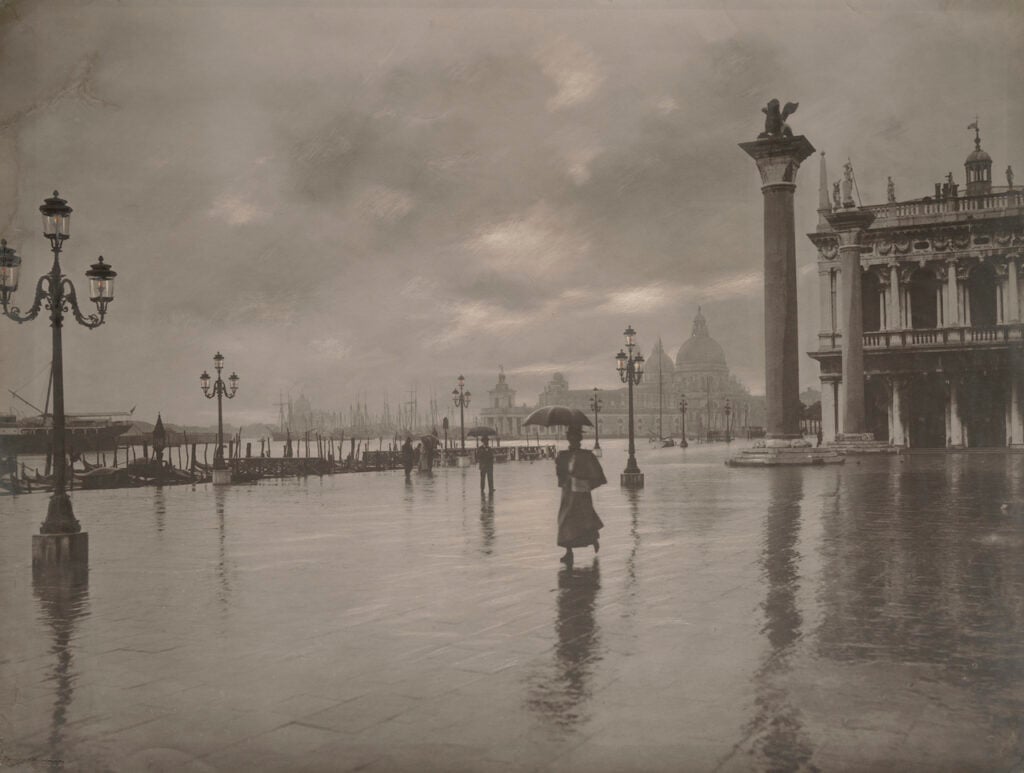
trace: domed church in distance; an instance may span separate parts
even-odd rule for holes
[[[764,398],[751,396],[748,389],[730,373],[722,346],[711,336],[706,318],[698,307],[690,336],[680,347],[674,360],[666,353],[659,336],[645,360],[643,381],[634,390],[635,433],[638,438],[679,437],[682,423],[680,403],[684,393],[687,403],[686,426],[687,436],[693,440],[724,439],[726,434],[739,437],[760,432],[764,422]],[[628,431],[627,387],[623,386],[612,390],[597,390],[602,404],[598,428],[601,437],[624,437]],[[594,389],[571,389],[563,373],[555,373],[539,397],[538,405],[564,405],[580,409],[592,417],[591,401]],[[541,435],[559,435],[562,429],[541,430]],[[480,421],[490,425],[492,418],[482,413]]]

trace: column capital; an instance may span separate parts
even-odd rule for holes
[[[857,207],[849,207],[824,215],[839,239],[839,246],[840,250],[860,249],[860,240],[863,233],[875,220],[875,214]]]
[[[791,137],[771,137],[738,144],[742,149],[756,161],[761,177],[763,190],[775,187],[795,189],[796,173],[801,163],[816,150],[804,135]]]

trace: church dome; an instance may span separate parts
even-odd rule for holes
[[[675,367],[684,372],[719,371],[727,371],[727,365],[724,351],[720,344],[711,337],[709,333],[706,320],[698,307],[690,338],[682,344],[677,354]]]
[[[987,163],[991,163],[992,161],[991,157],[987,152],[979,148],[970,153],[965,162],[965,164],[973,164],[978,162]]]

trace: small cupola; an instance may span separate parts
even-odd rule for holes
[[[977,119],[967,127],[975,131],[975,149],[968,156],[965,162],[966,184],[966,196],[973,196],[985,195],[991,192],[992,182],[991,172],[992,166],[992,160],[988,153],[981,149],[979,123]]]

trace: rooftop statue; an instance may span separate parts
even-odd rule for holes
[[[772,99],[761,111],[766,114],[764,132],[758,135],[758,139],[781,137],[793,137],[792,131],[786,122],[787,118],[797,110],[799,103],[788,102],[780,111],[780,104],[778,99]]]
[[[845,209],[856,205],[853,195],[853,190],[854,184],[852,163],[848,160],[844,165],[843,169],[842,192],[842,204]]]

